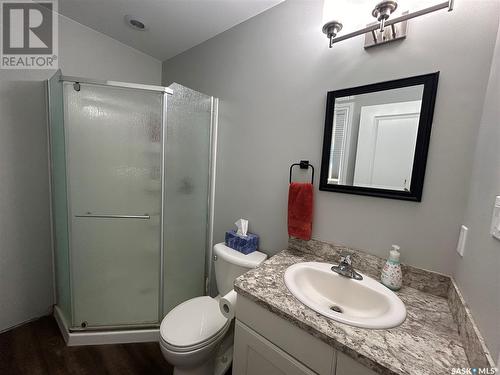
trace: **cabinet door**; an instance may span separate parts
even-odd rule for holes
[[[235,331],[234,353],[233,362],[233,375],[312,375],[315,373],[290,356],[282,350],[237,320]]]
[[[353,359],[344,354],[340,352],[337,352],[337,358],[336,371],[335,375],[377,375],[374,371],[364,366]]]

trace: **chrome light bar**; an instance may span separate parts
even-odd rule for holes
[[[449,0],[414,12],[403,14],[400,16],[393,19],[389,19],[390,14],[397,8],[397,1],[383,1],[377,4],[372,14],[379,22],[353,32],[340,36],[336,36],[341,30],[343,26],[338,20],[332,21],[325,24],[322,29],[329,39],[329,47],[331,48],[333,44],[359,35],[363,35],[367,33],[373,33],[378,30],[383,31],[385,26],[391,26],[394,38],[395,36],[395,32],[394,25],[408,20],[414,18],[443,9],[447,8],[449,12],[453,10],[454,0]]]

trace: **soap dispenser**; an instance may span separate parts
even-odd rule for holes
[[[402,285],[402,272],[400,262],[400,247],[397,245],[392,245],[392,250],[390,250],[389,258],[387,260],[382,270],[381,277],[381,282],[390,289],[395,290],[399,290]]]

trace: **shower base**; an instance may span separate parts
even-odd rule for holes
[[[93,331],[71,332],[70,331],[63,315],[58,306],[54,306],[54,316],[67,346],[99,345],[106,344],[138,343],[145,342],[159,342],[159,329],[144,329],[122,330],[98,331]]]

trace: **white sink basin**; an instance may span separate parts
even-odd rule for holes
[[[406,307],[396,294],[375,280],[363,274],[363,280],[355,280],[342,276],[331,270],[332,264],[316,262],[305,262],[292,265],[285,272],[284,278],[286,286],[295,297],[305,305],[322,315],[343,323],[358,327],[376,329],[383,329],[395,327],[401,324],[406,319]]]

